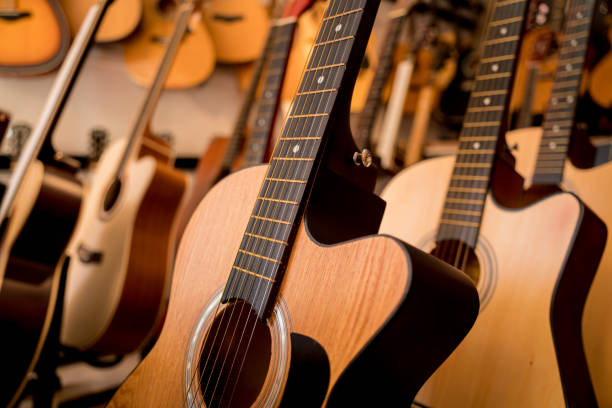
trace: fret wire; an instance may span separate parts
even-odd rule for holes
[[[271,278],[265,276],[237,266],[232,266],[232,268],[244,273],[263,279],[267,280],[271,282],[275,282],[275,280]]]

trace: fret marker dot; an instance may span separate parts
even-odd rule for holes
[[[474,148],[472,149],[478,150],[480,147],[481,146],[479,142],[474,142],[472,146]]]
[[[324,76],[322,75],[317,79],[317,83],[320,84],[322,84],[324,80]]]
[[[570,42],[571,45],[575,47],[576,45],[577,47],[578,43],[576,39],[572,39]]]
[[[566,64],[565,66],[565,70],[567,71],[571,71],[572,67],[572,65],[570,64]]]
[[[576,18],[580,19],[581,17],[582,19],[583,15],[580,11],[576,13]]]
[[[265,119],[259,119],[257,122],[258,125],[261,126],[265,125],[266,121]]]
[[[272,97],[272,93],[271,91],[267,91],[264,93],[264,97],[268,98]]]
[[[494,64],[491,66],[491,70],[494,72],[497,72],[499,70],[499,66],[498,64]]]
[[[557,146],[555,142],[550,142],[548,146],[551,150],[555,150]]]
[[[566,99],[568,103],[572,103],[574,100],[573,96],[568,96]]]
[[[485,97],[483,100],[483,104],[487,106],[490,105],[491,101],[491,98],[489,97]]]
[[[297,153],[300,149],[300,147],[297,143],[293,148],[293,150],[292,148],[293,153]]]
[[[553,132],[559,132],[560,128],[558,125],[554,125],[552,128]]]
[[[551,101],[552,105],[556,105],[558,103],[558,99],[556,97],[552,97],[554,98],[551,98]]]
[[[339,32],[342,28],[342,24],[338,24],[335,28],[335,32]]]
[[[507,27],[502,27],[499,29],[499,33],[502,35],[506,35],[508,31]]]

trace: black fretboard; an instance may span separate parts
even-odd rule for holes
[[[264,162],[273,131],[280,100],[280,91],[282,87],[294,33],[297,22],[295,18],[279,20],[271,29],[271,35],[270,51],[266,63],[262,94],[258,104],[256,113],[243,160],[243,167],[260,164]]]
[[[380,0],[331,0],[326,11],[294,100],[275,148],[265,177],[249,221],[223,294],[223,301],[242,299],[250,303],[262,318],[266,316],[276,297],[307,199],[319,165],[327,138],[332,132],[328,131],[328,122],[341,88],[350,92],[354,84],[349,83],[356,75]],[[348,103],[350,95],[342,95],[342,100]]]
[[[591,30],[595,0],[570,0],[566,17],[566,21],[553,85],[542,127],[543,131],[533,178],[533,185],[557,185],[562,181],[564,167],[571,135],[573,128],[577,102],[589,37]]]
[[[516,56],[519,50],[520,40],[527,7],[527,0],[496,0],[483,44],[483,52],[468,105],[459,142],[459,148],[446,197],[437,235],[437,242],[448,240],[458,240],[475,248],[496,154],[504,143],[505,124],[514,74]]]

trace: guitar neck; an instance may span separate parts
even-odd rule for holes
[[[459,142],[459,147],[437,234],[437,242],[448,240],[458,240],[474,248],[477,240],[486,198],[491,180],[492,171],[497,154],[504,148],[505,119],[507,115],[514,75],[516,56],[519,50],[521,36],[527,9],[527,0],[496,0],[483,44],[481,59],[468,105]]]
[[[100,0],[90,8],[57,75],[51,90],[43,107],[41,116],[34,130],[16,164],[0,206],[0,221],[5,220],[12,205],[18,190],[30,165],[38,156],[44,143],[51,143],[50,139],[62,111],[93,41],[94,36],[97,31],[105,13],[112,0]]]
[[[562,39],[554,81],[547,109],[542,126],[543,132],[539,148],[533,179],[533,185],[558,185],[562,180],[571,135],[573,128],[577,102],[589,38],[591,30],[595,4],[595,0],[570,0],[565,28]]]
[[[280,138],[277,143],[251,216],[223,294],[223,301],[241,299],[250,303],[261,318],[265,318],[276,298],[289,257],[294,239],[328,138],[333,132],[331,124],[341,112],[348,115],[350,98],[358,70],[380,0],[331,0],[325,14]],[[250,290],[254,287],[264,289]]]
[[[272,25],[262,52],[257,61],[254,68],[250,84],[244,99],[236,122],[222,161],[222,167],[228,174],[239,154],[245,138],[246,128],[247,121],[252,108],[263,71],[266,59],[269,54],[273,40],[274,25]]]
[[[266,62],[266,69],[264,79],[262,96],[259,102],[253,126],[245,152],[243,166],[247,167],[264,162],[272,136],[276,117],[280,101],[280,93],[285,75],[286,67],[297,22],[296,18],[285,18],[278,21],[271,29],[272,42],[269,56]]]
[[[187,30],[190,19],[195,7],[195,1],[183,1],[177,8],[177,15],[174,30],[169,40],[165,51],[153,81],[149,88],[138,117],[133,127],[124,150],[116,172],[116,178],[119,179],[125,167],[137,148],[149,125],[152,116],[161,94],[165,82],[184,35]]]
[[[405,18],[408,12],[408,8],[400,8],[392,12],[389,17],[388,29],[383,43],[383,47],[375,73],[365,104],[360,114],[357,126],[357,132],[356,139],[358,147],[363,148],[370,148],[372,132],[377,113],[380,103],[383,90],[391,71],[394,53],[399,39],[399,35]]]

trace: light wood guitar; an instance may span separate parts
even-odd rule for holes
[[[75,348],[103,353],[128,353],[146,346],[158,333],[166,308],[170,272],[175,251],[175,228],[176,216],[186,189],[186,176],[173,167],[170,149],[167,143],[149,133],[149,124],[166,79],[175,58],[196,6],[196,2],[184,0],[178,6],[175,27],[136,121],[128,138],[113,143],[104,152],[98,164],[69,250],[70,260],[66,285],[63,324],[61,334],[61,343]]]
[[[371,406],[409,405],[416,390],[468,330],[478,306],[475,291],[468,278],[455,269],[391,237],[361,234],[376,229],[384,203],[370,192],[376,178],[374,170],[356,166],[345,159],[356,148],[347,130],[351,92],[379,2],[331,0],[300,86],[300,92],[295,99],[269,166],[251,167],[224,178],[200,203],[184,234],[177,257],[168,316],[159,341],[113,397],[109,406],[219,406],[228,407],[271,406]],[[321,104],[309,104],[314,91],[321,96]],[[360,199],[350,205],[345,196],[349,192]]]
[[[45,73],[53,70],[59,66],[67,53],[70,41],[70,33],[64,14],[56,0],[0,0],[0,75],[36,75]]]
[[[507,141],[511,146],[515,146],[516,168],[525,177],[527,189],[549,189],[554,192],[559,186],[578,195],[608,225],[612,225],[612,209],[610,205],[612,170],[612,162],[589,168],[579,168],[568,157],[570,143],[581,80],[589,38],[590,22],[593,13],[592,6],[594,2],[590,1],[581,9],[570,3],[572,15],[568,15],[568,29],[563,38],[569,37],[561,43],[559,55],[561,68],[557,70],[552,87],[551,98],[541,127],[516,130],[507,134]],[[609,386],[612,379],[612,333],[612,301],[609,296],[612,285],[612,246],[608,242],[586,302],[582,324],[585,351],[599,406],[604,407],[612,405],[612,391]],[[565,66],[570,59],[573,70],[567,71]],[[576,19],[575,15],[579,10],[583,15],[583,19]],[[581,141],[576,139],[572,143],[576,146]],[[590,4],[591,10],[585,7]]]
[[[266,41],[269,18],[266,10],[260,0],[211,0],[204,3],[203,7],[206,24],[213,38],[217,61],[225,63],[240,63],[252,61],[258,58]]]
[[[0,204],[0,327],[3,334],[0,338],[0,346],[11,352],[6,354],[2,367],[3,384],[0,388],[0,406],[12,406],[16,404],[31,374],[34,370],[47,337],[57,299],[61,265],[65,250],[76,222],[81,202],[81,184],[75,176],[76,169],[71,162],[62,159],[62,155],[53,149],[50,138],[92,42],[96,30],[110,1],[101,1],[91,8],[54,82],[37,124],[13,170]]]
[[[294,0],[287,4],[280,17],[272,22],[263,52],[258,62],[232,135],[229,139],[225,138],[214,138],[196,167],[192,188],[186,204],[181,211],[181,218],[179,222],[179,236],[181,235],[195,209],[201,200],[214,184],[233,170],[262,163],[269,159],[272,148],[272,141],[280,100],[280,95],[285,77],[288,60],[299,16],[306,12],[312,4],[314,0]],[[244,143],[248,118],[262,75],[261,95],[246,144]]]
[[[156,73],[158,64],[164,54],[168,41],[174,30],[175,24],[174,17],[180,8],[179,3],[169,0],[148,0],[144,1],[143,19],[139,32],[124,44],[124,56],[130,78],[139,85],[147,87],[151,85]],[[183,38],[169,74],[164,85],[166,89],[179,89],[193,87],[203,82],[212,74],[215,64],[215,52],[211,37],[201,20],[201,15],[197,11],[190,22],[187,35]]]
[[[481,302],[480,314],[473,328],[456,350],[420,390],[415,401],[431,407],[592,407],[597,405],[584,352],[580,327],[583,307],[605,244],[606,228],[602,221],[573,194],[561,192],[546,196],[523,194],[522,181],[507,164],[503,123],[508,111],[516,57],[527,2],[514,2],[511,8],[502,1],[496,1],[483,46],[483,53],[461,133],[458,156],[426,160],[411,166],[392,179],[382,194],[387,206],[380,230],[399,237],[461,269],[477,283]]]
[[[96,41],[101,43],[117,41],[122,39],[133,33],[138,26],[142,17],[143,9],[143,0],[115,0],[111,6],[96,36]],[[72,34],[76,33],[90,5],[97,0],[59,0],[68,20]]]

